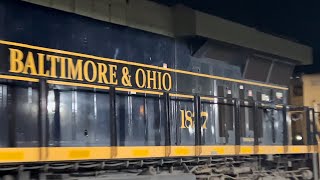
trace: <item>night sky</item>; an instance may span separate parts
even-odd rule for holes
[[[271,0],[267,1],[255,0],[197,0],[153,0],[171,6],[180,3],[192,8],[236,22],[252,27],[264,32],[286,38],[313,47],[314,51],[314,65],[297,67],[296,72],[312,73],[316,72],[320,72],[320,1],[314,0],[303,1],[295,0]]]

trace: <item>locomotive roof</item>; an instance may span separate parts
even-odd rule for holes
[[[133,1],[128,1],[122,0],[109,2],[96,0],[88,1],[51,1],[27,0],[29,2],[85,16],[104,21],[131,27],[172,37],[187,36],[198,36],[231,44],[275,55],[293,60],[297,64],[312,64],[313,61],[312,48],[305,45],[258,31],[255,29],[195,10],[179,5],[172,7],[158,4],[147,0]],[[102,3],[112,3],[110,5]]]

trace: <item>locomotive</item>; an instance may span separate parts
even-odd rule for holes
[[[45,178],[39,174],[55,175],[60,174],[86,175],[86,173],[121,172],[126,169],[133,174],[160,174],[165,171],[194,173],[198,179],[244,179],[289,178],[312,179],[312,155],[317,153],[316,127],[313,108],[288,105],[288,87],[277,80],[282,78],[274,76],[275,83],[261,82],[242,78],[241,67],[212,59],[189,56],[188,42],[113,24],[101,22],[54,10],[54,17],[46,13],[46,9],[20,2],[4,2],[0,5],[6,8],[5,17],[0,23],[11,22],[0,28],[0,124],[0,170],[4,179],[14,174],[18,177]],[[255,62],[266,57],[255,54],[249,57]],[[46,21],[40,26],[34,26],[37,21]],[[296,126],[303,126],[304,132],[298,131]],[[210,42],[223,47],[219,42]],[[250,68],[250,62],[245,68]]]

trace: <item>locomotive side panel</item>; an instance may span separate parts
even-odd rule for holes
[[[283,133],[286,133],[282,105],[286,103],[286,87],[270,84],[266,84],[242,79],[241,68],[214,59],[193,57],[188,42],[112,24],[100,22],[58,11],[47,12],[45,8],[26,5],[24,9],[19,3],[7,3],[8,10],[17,9],[20,13],[6,11],[5,21],[10,23],[5,29],[0,45],[1,76],[2,82],[1,111],[6,120],[1,122],[4,126],[11,127],[12,123],[17,127],[2,131],[3,138],[1,143],[3,147],[36,147],[33,154],[47,154],[48,159],[40,157],[36,160],[65,160],[162,157],[223,155],[248,154],[270,154],[305,152],[306,146],[286,152]],[[39,79],[46,81],[49,88],[47,99],[48,127],[48,141],[49,147],[45,147],[49,154],[39,149],[39,105]],[[15,99],[11,109],[21,111],[15,121],[6,114],[10,97]],[[45,20],[47,25],[35,26],[36,22]],[[254,151],[254,145],[258,146],[258,151]],[[21,82],[14,86],[17,79]],[[167,94],[170,100],[165,101]],[[22,81],[29,81],[25,85]],[[257,135],[258,141],[254,142]],[[114,100],[115,104],[110,103]]]

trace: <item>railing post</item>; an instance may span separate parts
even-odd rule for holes
[[[240,153],[240,146],[241,142],[240,131],[240,100],[236,99],[234,99],[233,105],[235,114],[234,115],[235,135],[235,141],[236,153]]]
[[[53,128],[54,128],[53,132],[53,137],[56,144],[54,145],[59,146],[60,146],[61,140],[61,131],[60,114],[60,93],[58,89],[54,89],[54,99],[55,103],[54,123],[55,124]]]
[[[40,156],[40,160],[44,160],[48,154],[47,155],[46,149],[48,146],[49,141],[48,120],[47,116],[48,114],[47,110],[48,96],[48,85],[45,79],[40,79],[39,84],[39,94],[38,92],[39,98],[39,113],[38,117],[39,127],[39,135],[38,140],[39,138]]]
[[[237,99],[234,100],[235,114],[235,145],[239,145],[241,144],[240,129],[240,101]]]
[[[165,155],[166,157],[170,156],[171,150],[171,127],[170,110],[170,97],[168,92],[165,92],[164,95],[164,101],[165,109],[164,107],[165,113],[165,118],[166,122],[165,131]]]
[[[11,102],[10,100],[9,102],[7,98],[7,107],[9,113],[8,114],[8,146],[11,147],[15,147],[17,146],[16,139],[16,108],[14,107],[17,102],[16,97],[16,92],[14,88],[9,88],[9,85],[8,88],[6,96],[8,96],[10,91],[11,95]],[[40,139],[39,140],[40,142]]]
[[[115,87],[113,86],[109,88],[110,110],[110,136],[111,154],[111,158],[113,158],[117,156],[117,144],[118,146],[117,137],[117,129],[116,112],[116,96]]]
[[[258,121],[257,123],[258,117],[258,103],[255,101],[253,101],[253,119],[254,117],[253,124],[254,140],[254,149],[255,153],[258,153],[259,138],[258,131]]]
[[[311,129],[310,125],[311,127],[310,114],[310,109],[307,107],[305,107],[304,110],[306,114],[306,124],[307,128],[306,126],[307,136],[307,142],[308,148],[312,143],[312,138],[311,140],[312,136]]]
[[[284,104],[282,109],[283,117],[283,140],[284,152],[286,153],[288,150],[289,139],[288,136],[288,130],[287,115],[287,106],[285,105]]]
[[[201,101],[200,96],[196,95],[194,97],[194,103],[195,113],[194,117],[195,125],[195,140],[196,154],[198,157],[201,153],[201,121]]]
[[[313,130],[313,135],[312,133],[313,139],[312,137],[313,141],[313,145],[317,145],[317,141],[316,136],[318,133],[316,123],[315,111],[312,107],[311,111],[312,113],[312,118],[313,122],[312,120]]]

